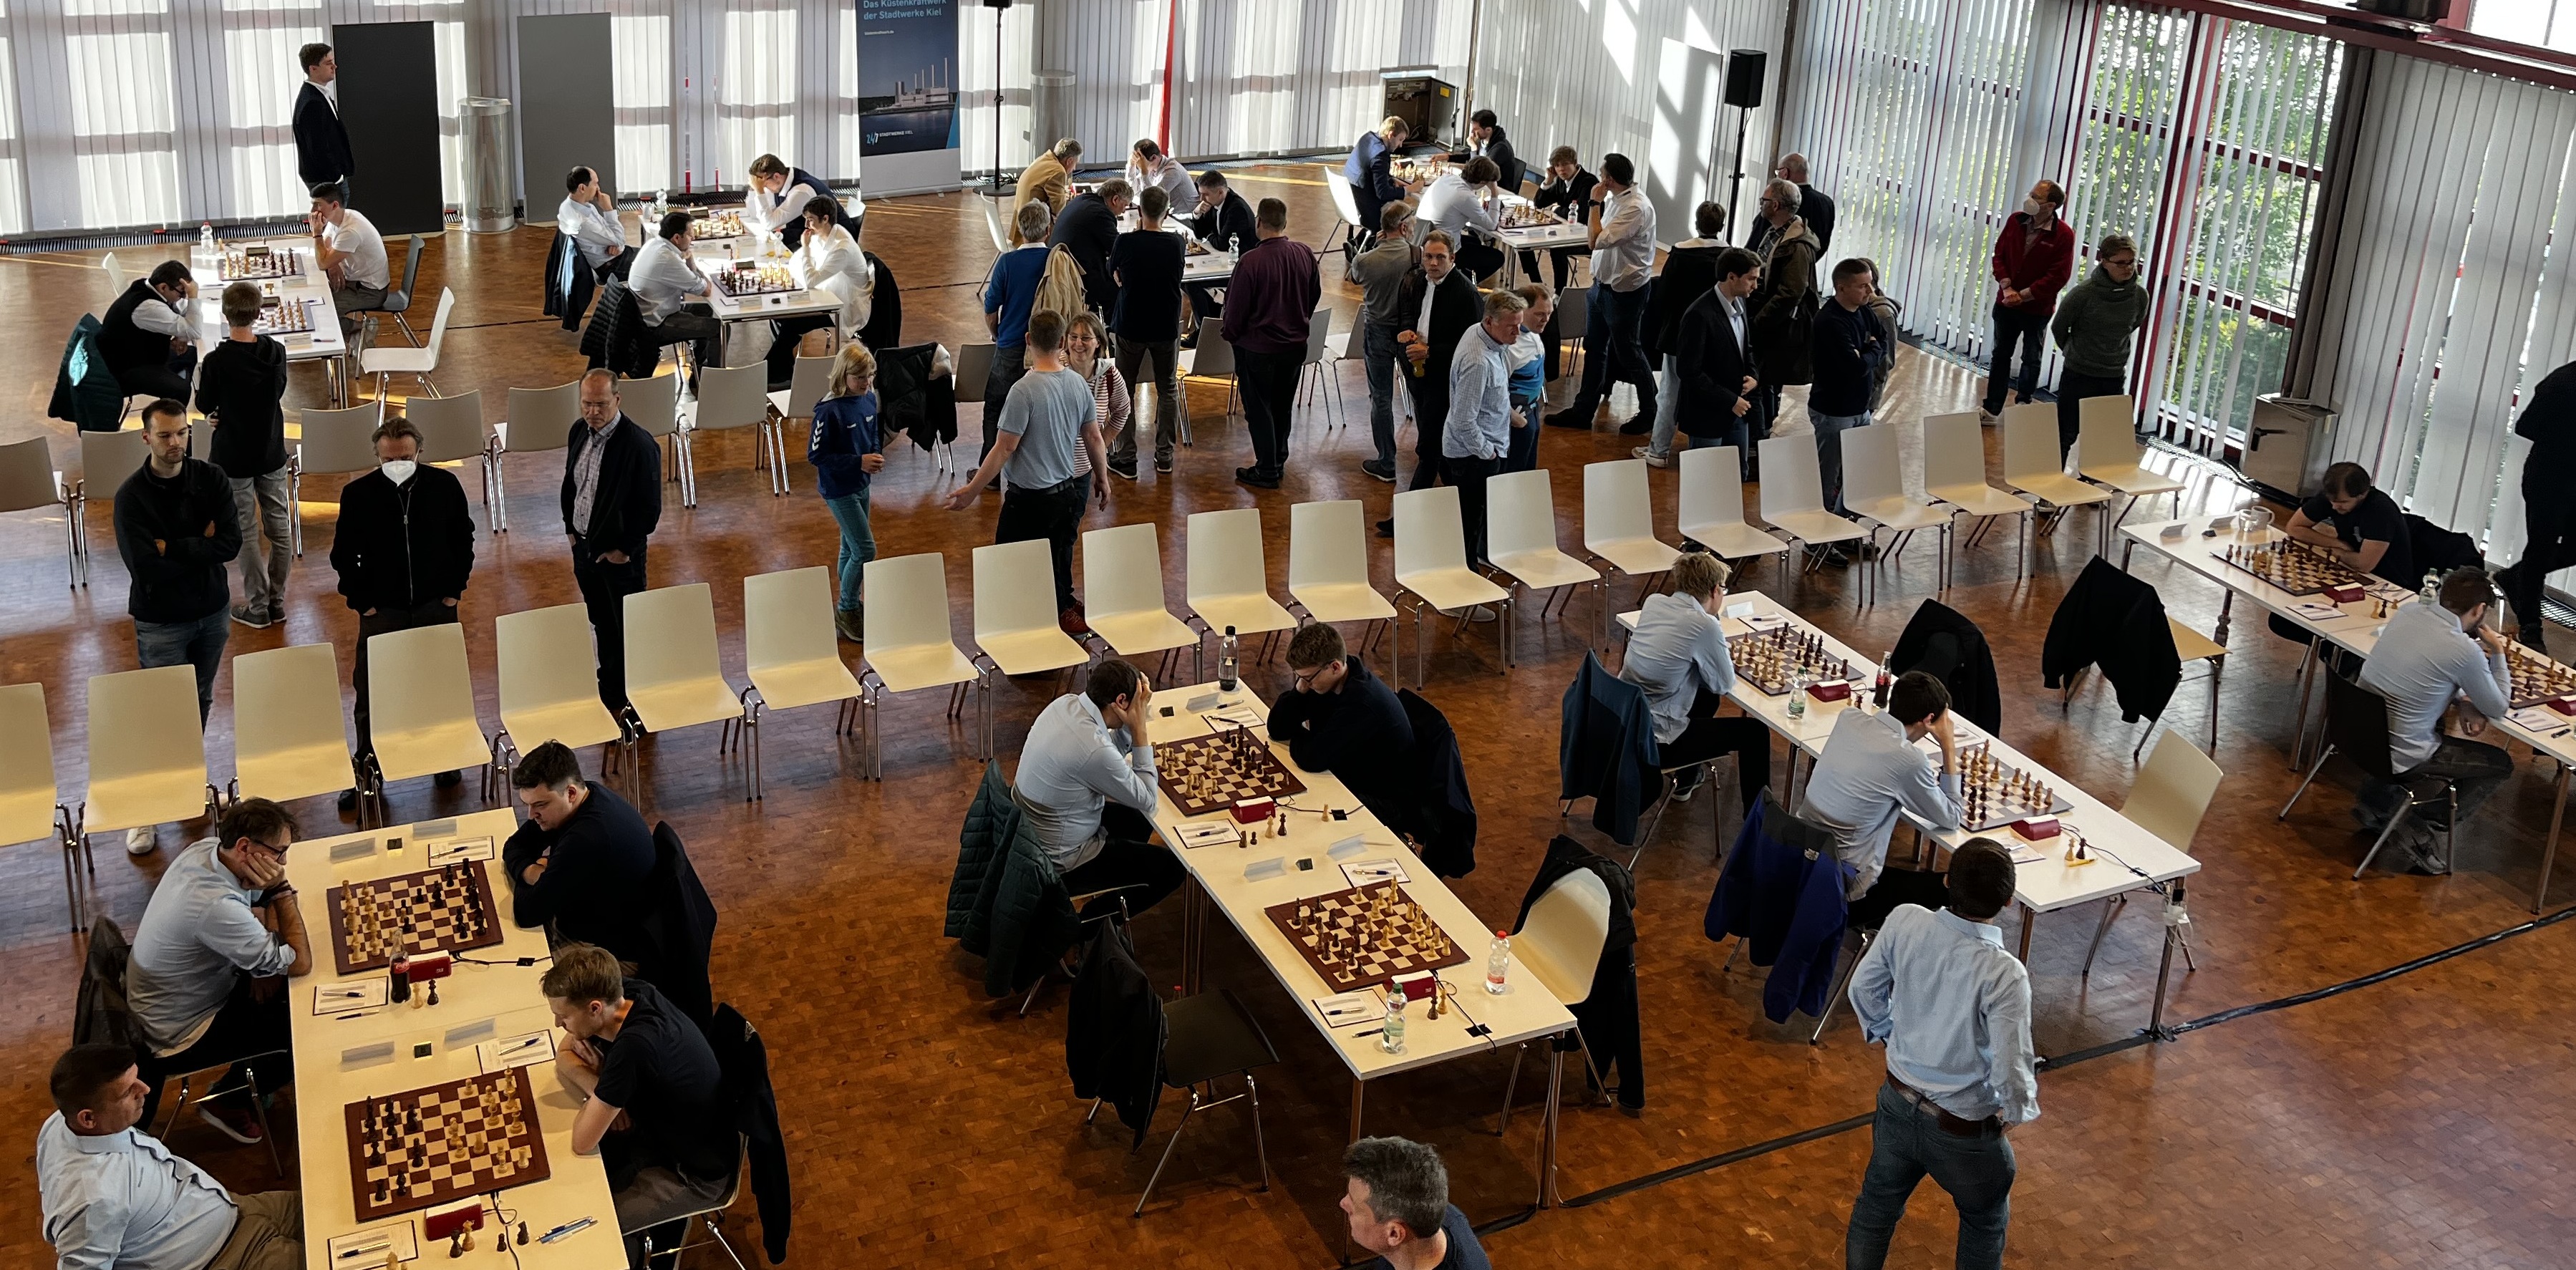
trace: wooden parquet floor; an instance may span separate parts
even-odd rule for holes
[[[767,799],[747,806],[709,731],[650,741],[651,812],[681,830],[722,913],[714,978],[767,1036],[793,1161],[797,1265],[1319,1267],[1336,1260],[1348,1081],[1238,940],[1213,939],[1207,974],[1249,1002],[1284,1057],[1260,1076],[1274,1187],[1258,1193],[1242,1105],[1199,1117],[1144,1221],[1126,1216],[1177,1111],[1137,1156],[1111,1127],[1084,1128],[1064,1070],[1062,989],[1023,1018],[981,995],[979,967],[938,935],[959,820],[978,776],[968,735],[929,693],[888,703],[884,784],[856,780],[857,754],[819,709],[769,718]],[[2576,924],[2562,924],[2304,1007],[2255,1015],[2043,1076],[2043,1117],[2022,1133],[2011,1264],[2024,1266],[2545,1267],[2576,1259],[2576,1103],[2564,981]],[[2525,921],[2553,776],[2531,757],[2463,836],[2455,877],[2348,876],[2366,843],[2347,818],[2352,777],[2331,772],[2284,823],[2293,651],[2239,611],[2219,723],[2224,782],[2198,838],[2191,894],[2199,970],[2175,973],[2167,1019],[2177,1022],[2350,980]],[[1641,860],[1638,926],[1649,1105],[1641,1118],[1570,1106],[1564,1121],[1563,1188],[1568,1197],[1866,1112],[1882,1063],[1844,1016],[1819,1046],[1758,1016],[1760,983],[1699,934],[1718,835],[1734,831],[1733,779],[1677,810]],[[1569,1210],[1543,1211],[1487,1240],[1497,1266],[1811,1266],[1834,1265],[1869,1139],[1853,1131]],[[1556,831],[1556,704],[1596,619],[1583,601],[1562,621],[1523,620],[1521,666],[1497,675],[1482,631],[1438,648],[1427,693],[1457,724],[1483,822],[1478,870],[1457,889],[1487,919],[1507,921]],[[77,969],[52,853],[37,844],[0,851],[0,1130],[0,1266],[45,1264],[31,1160],[49,1063],[67,1041]],[[1949,602],[1985,627],[2006,686],[2006,734],[2047,765],[2117,803],[2137,736],[2096,681],[2062,711],[2036,671],[2048,615],[2091,549],[2093,513],[2077,511],[2016,581],[2008,541],[1963,554]],[[58,519],[0,517],[0,681],[47,684],[63,788],[85,784],[84,678],[136,664],[104,496],[91,514],[96,578],[86,592],[64,589]],[[1363,375],[1337,367],[1348,411],[1301,410],[1286,489],[1255,495],[1229,479],[1249,448],[1211,383],[1192,385],[1197,440],[1172,475],[1125,484],[1085,524],[1160,523],[1172,595],[1181,594],[1181,520],[1193,510],[1262,507],[1274,589],[1283,583],[1289,502],[1355,496],[1382,516],[1391,490],[1356,471],[1368,448]],[[701,507],[668,509],[653,552],[653,582],[712,581],[726,663],[739,675],[742,575],[832,561],[836,535],[800,461],[793,495],[772,499],[742,433],[700,444]],[[421,291],[459,294],[438,383],[501,412],[504,387],[564,383],[581,369],[574,337],[538,314],[546,229],[432,242]],[[1536,1191],[1537,1117],[1492,1134],[1509,1054],[1393,1079],[1369,1097],[1368,1129],[1431,1140],[1448,1155],[1456,1200],[1481,1222],[1514,1215]],[[2061,1055],[2127,1036],[2145,1023],[2159,943],[2149,906],[2130,905],[2081,979],[2092,911],[2042,920],[2031,952],[2039,1049]],[[983,339],[975,291],[992,257],[980,212],[963,194],[875,203],[868,240],[902,282],[909,339]],[[506,464],[515,532],[485,536],[463,614],[486,719],[492,718],[494,617],[577,598],[553,517],[558,459],[542,454]],[[93,253],[0,259],[0,322],[19,389],[0,442],[43,432],[73,468],[73,439],[43,413],[64,331],[106,287]],[[964,633],[968,549],[990,540],[995,501],[955,514],[934,505],[949,480],[913,451],[896,456],[874,492],[881,552],[946,551]],[[1847,570],[1786,588],[1799,608],[1862,649],[1886,648],[1934,581],[1928,544],[1891,564],[1882,602],[1857,614]],[[335,481],[306,484],[310,539],[282,628],[233,634],[235,652],[355,637],[326,565]],[[104,908],[131,929],[164,862],[202,826],[164,827],[158,854],[130,862],[111,840],[96,853]],[[1543,437],[1567,541],[1578,539],[1582,463],[1625,456],[1632,442],[1608,427]],[[1970,403],[1970,373],[1909,352],[1887,412],[1901,422]],[[1331,217],[1315,167],[1246,170],[1246,193],[1289,198],[1298,236],[1314,244]],[[190,1123],[172,1141],[241,1190],[275,1187],[265,1157]],[[1896,1265],[1946,1265],[1954,1227],[1944,1198],[1927,1186],[1900,1232]],[[1052,680],[1005,684],[998,693],[1002,753],[1012,757]],[[2221,596],[2142,561],[2177,618],[2209,631]],[[1166,910],[1137,924],[1145,965],[1177,983],[1177,916]],[[468,808],[474,793],[413,784],[393,794],[400,820]],[[229,672],[208,737],[218,782],[230,773]],[[2170,715],[2193,738],[2207,737],[2206,692],[2186,683]],[[2236,487],[2204,475],[2185,493],[2192,507],[2233,506]],[[315,837],[342,824],[326,799],[297,809]],[[1357,295],[1328,268],[1327,294],[1346,327]],[[1658,525],[1673,524],[1674,477],[1654,474]],[[1246,672],[1265,693],[1288,686],[1275,661]],[[292,400],[319,403],[320,376],[303,370]],[[1744,586],[1784,589],[1766,564]]]

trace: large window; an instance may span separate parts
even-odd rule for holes
[[[723,70],[717,86],[724,145],[714,161],[715,179],[726,185],[744,185],[750,161],[766,153],[792,158],[796,152],[796,49],[797,13],[792,7],[737,9],[725,13]]]

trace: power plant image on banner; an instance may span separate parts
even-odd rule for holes
[[[956,150],[960,143],[954,72],[959,37],[957,0],[860,0],[858,44],[859,99],[862,133],[861,157]]]

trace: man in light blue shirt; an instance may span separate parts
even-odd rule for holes
[[[134,937],[126,974],[127,1002],[150,1051],[154,1107],[161,1077],[231,1062],[232,1067],[197,1105],[208,1123],[241,1143],[260,1140],[258,1121],[236,1100],[216,1098],[255,1077],[260,1093],[273,1092],[292,1079],[291,1055],[268,1053],[290,1049],[289,1004],[276,977],[307,975],[314,964],[294,888],[286,883],[283,856],[293,838],[293,819],[273,801],[244,798],[221,817],[215,835],[182,851],[157,885]]]
[[[2405,778],[2446,778],[2456,787],[2458,815],[2468,817],[2513,773],[2513,761],[2503,748],[2474,739],[2510,711],[2511,678],[2503,634],[2484,623],[2498,598],[2493,582],[2483,568],[2457,568],[2443,578],[2436,605],[2410,601],[2392,613],[2358,678],[2360,684],[2386,699],[2392,768]],[[2448,869],[2443,853],[2434,847],[2433,831],[2451,825],[2447,799],[2419,806],[2391,836],[2392,844],[2411,855],[2413,871],[2438,874]],[[2366,790],[2354,810],[2370,828],[2381,829],[2406,794],[2395,786]],[[2443,723],[2456,702],[2465,704],[2456,714],[2458,735],[2445,734]]]
[[[2016,1165],[2006,1133],[2038,1116],[2027,971],[2005,948],[1994,918],[2012,901],[2016,873],[2008,848],[1979,837],[1964,844],[1952,855],[1947,909],[1938,913],[1909,903],[1895,908],[1855,969],[1847,995],[1869,1041],[1885,1041],[1887,1076],[1878,1094],[1871,1158],[1847,1229],[1846,1270],[1878,1270],[1912,1191],[1927,1174],[1951,1196],[1960,1216],[1956,1264],[1962,1270],[2000,1267]]]
[[[1938,830],[1958,829],[1964,812],[1962,783],[1946,687],[1934,676],[1916,670],[1900,677],[1892,689],[1886,710],[1873,714],[1848,706],[1836,723],[1812,771],[1803,814],[1834,826],[1837,857],[1855,871],[1845,896],[1856,902],[1849,922],[1856,929],[1868,929],[1895,903],[1914,896],[1923,883],[1938,887],[1932,874],[1909,874],[1875,903],[1867,895],[1879,882],[1898,814],[1908,813]],[[1938,765],[1914,744],[1929,734],[1941,751]]]
[[[1515,418],[1510,399],[1510,352],[1519,335],[1519,317],[1526,303],[1513,291],[1498,289],[1484,294],[1481,323],[1461,336],[1450,367],[1448,407],[1440,435],[1443,472],[1458,489],[1467,563],[1474,568],[1487,564],[1487,481],[1500,471],[1508,451]]]
[[[558,230],[572,239],[583,260],[602,282],[609,277],[629,278],[637,253],[627,250],[624,230],[615,213],[613,201],[602,189],[595,171],[588,166],[573,167],[566,177],[568,194],[558,210]]]
[[[1040,712],[1025,743],[1013,787],[1014,798],[1061,872],[1068,891],[1075,896],[1102,895],[1085,909],[1085,916],[1116,907],[1123,897],[1130,914],[1144,911],[1179,887],[1184,871],[1173,852],[1152,842],[1159,789],[1148,723],[1152,686],[1145,676],[1124,660],[1109,657],[1092,669],[1084,693],[1061,696]]]
[[[200,1168],[139,1129],[150,1087],[139,1075],[131,1049],[122,1045],[93,1043],[69,1049],[53,1067],[49,1084],[57,1110],[40,1128],[35,1157],[45,1238],[55,1249],[58,1270],[303,1270],[301,1202],[294,1191],[234,1196]]]
[[[1670,572],[1672,592],[1645,598],[1618,676],[1642,688],[1653,718],[1661,765],[1666,772],[1678,768],[1672,798],[1687,801],[1706,769],[1700,765],[1730,751],[1736,756],[1742,796],[1747,806],[1769,780],[1772,732],[1759,720],[1742,716],[1719,717],[1717,711],[1737,682],[1730,652],[1716,614],[1724,607],[1729,567],[1706,551],[1691,551],[1677,557]]]

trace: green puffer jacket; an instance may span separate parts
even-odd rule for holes
[[[2135,279],[2125,283],[2115,281],[2098,265],[2086,279],[2061,297],[2050,329],[2069,369],[2085,375],[2107,378],[2124,377],[2130,360],[2132,336],[2145,322],[2150,306],[2148,291]]]
[[[1081,925],[1059,871],[1014,802],[1011,787],[997,761],[990,763],[962,826],[960,854],[950,889],[944,935],[959,940],[966,952],[986,959],[984,986],[989,996],[1000,997],[1025,990],[1080,939]]]

